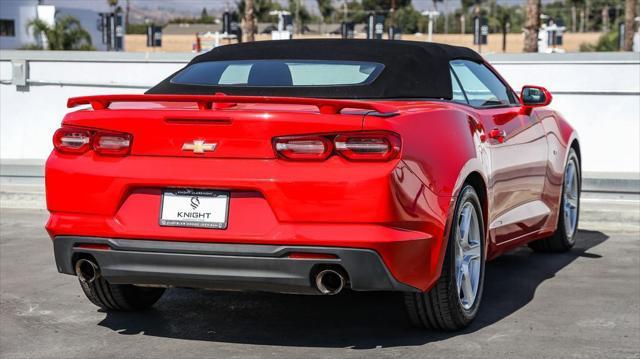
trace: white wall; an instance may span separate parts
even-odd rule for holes
[[[166,56],[156,60],[146,60],[142,54],[91,52],[14,51],[3,51],[0,57],[0,159],[45,159],[52,148],[51,137],[54,131],[58,128],[63,117],[70,110],[66,108],[66,100],[70,97],[92,94],[143,93],[148,88],[179,69],[190,59],[189,55],[180,55],[178,60],[172,60]],[[11,59],[29,59],[29,89],[20,89],[11,83],[12,73]]]
[[[514,56],[494,56],[492,63],[511,85],[518,91],[523,85],[528,84],[543,86],[550,90],[554,98],[551,106],[567,118],[579,133],[583,155],[583,167],[585,172],[640,172],[640,54],[629,54],[616,56],[597,54],[554,55],[545,61],[543,56],[531,56],[535,61],[526,60],[514,61]]]
[[[51,136],[68,110],[65,105],[68,97],[92,94],[123,93],[143,93],[145,89],[182,67],[194,55],[190,54],[159,54],[56,52],[17,52],[5,51],[0,56],[0,159],[45,159],[51,149]],[[525,83],[546,86],[554,96],[553,107],[560,111],[577,129],[581,137],[584,172],[617,172],[640,173],[640,54],[588,54],[558,55],[530,55],[488,56],[493,64],[517,90]],[[11,59],[28,59],[30,85],[27,91],[21,91],[11,84]]]

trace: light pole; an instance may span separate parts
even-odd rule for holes
[[[432,42],[433,24],[433,19],[439,15],[439,11],[425,11],[421,13],[424,16],[428,16],[428,35],[427,40],[428,42]]]
[[[287,31],[285,31],[285,16],[291,15],[290,11],[280,10],[273,10],[268,13],[273,16],[278,16],[278,26],[277,35],[274,35],[274,32],[272,32],[272,39],[277,40],[285,39],[289,39],[291,34]]]

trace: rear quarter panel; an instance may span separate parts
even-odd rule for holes
[[[436,103],[432,102],[427,106],[421,107],[417,106],[412,109],[403,111],[399,116],[387,118],[369,116],[365,118],[364,129],[384,129],[399,133],[403,139],[402,159],[416,176],[437,196],[455,196],[461,185],[461,176],[476,171],[486,177],[488,153],[480,140],[481,131],[471,117],[457,105],[449,103]]]
[[[423,105],[413,104],[411,108],[404,108],[399,116],[387,118],[367,116],[364,123],[364,130],[383,129],[399,133],[402,138],[402,160],[398,166],[394,180],[396,189],[397,203],[406,208],[412,209],[416,216],[415,224],[420,227],[415,229],[434,234],[432,248],[429,256],[429,268],[435,281],[439,277],[445,252],[449,230],[451,226],[451,217],[455,207],[455,200],[467,176],[474,172],[479,173],[487,184],[488,162],[488,152],[480,139],[482,131],[463,109],[452,103],[422,102]],[[424,218],[425,222],[420,222],[419,218]],[[487,217],[485,208],[485,223]]]

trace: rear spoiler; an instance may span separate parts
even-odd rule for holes
[[[165,95],[145,94],[139,95],[124,94],[122,95],[101,95],[69,98],[67,102],[67,107],[71,108],[81,105],[91,105],[94,110],[99,110],[108,109],[111,104],[115,102],[196,102],[200,110],[209,110],[213,108],[224,108],[236,103],[254,103],[310,105],[317,106],[320,112],[324,114],[339,114],[342,109],[349,108],[377,111],[377,115],[384,116],[392,116],[397,114],[398,110],[395,106],[373,102],[366,101],[331,99],[288,97],[256,96],[231,96],[219,94],[213,95]]]

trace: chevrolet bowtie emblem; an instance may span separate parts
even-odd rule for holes
[[[203,153],[209,151],[214,151],[217,145],[216,143],[206,143],[205,141],[201,140],[195,140],[191,143],[184,143],[182,147],[183,152],[184,151],[192,151],[195,153]]]

